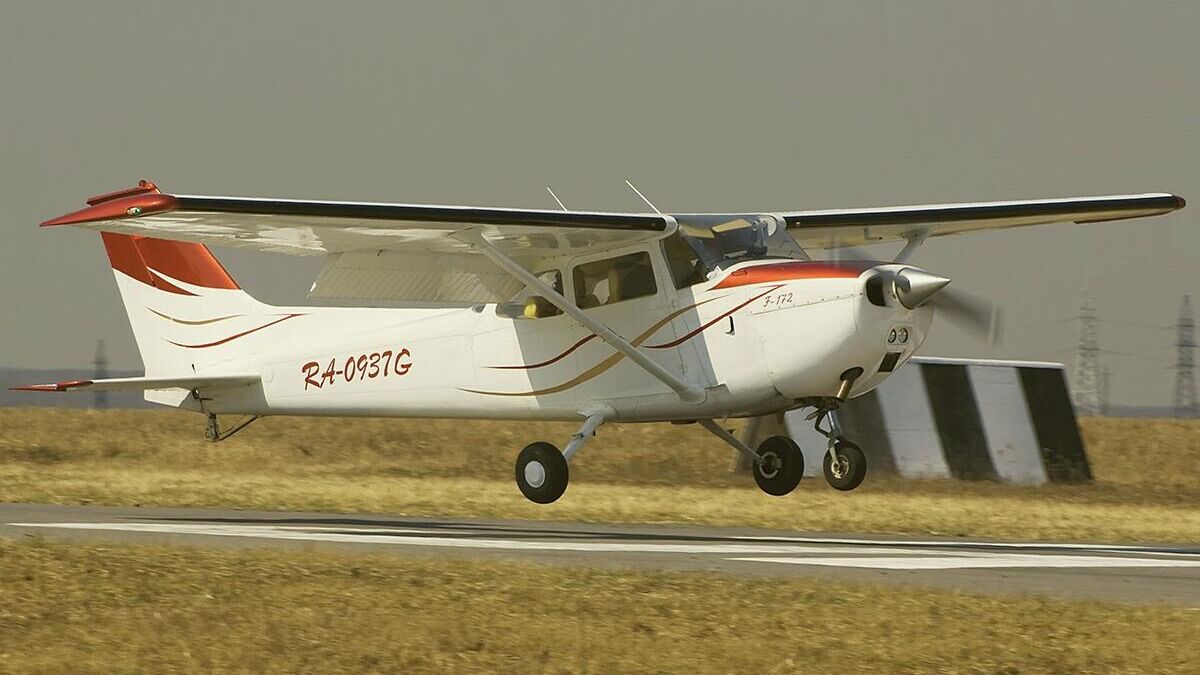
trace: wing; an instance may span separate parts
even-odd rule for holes
[[[930,236],[940,236],[974,231],[1056,223],[1091,223],[1166,214],[1184,207],[1187,202],[1179,196],[1163,193],[1035,200],[969,203],[873,208],[802,211],[782,214],[791,235],[805,248],[828,248],[860,245]]]
[[[88,199],[89,207],[46,222],[42,226],[74,225],[114,232],[297,255],[323,255],[327,257],[310,294],[315,297],[401,300],[444,304],[505,301],[520,286],[454,234],[475,228],[493,245],[531,270],[553,263],[554,259],[584,251],[600,251],[661,237],[673,227],[673,218],[659,214],[537,210],[365,202],[319,201],[164,194],[145,180],[136,187]],[[795,212],[779,214],[796,240],[805,248],[832,248],[991,229],[1060,222],[1086,223],[1163,214],[1182,208],[1185,200],[1170,194],[1140,195]],[[738,222],[747,214],[698,214],[678,218]]]
[[[467,228],[480,228],[488,240],[508,251],[555,255],[569,249],[649,238],[668,229],[669,220],[661,215],[645,214],[493,208],[365,202],[320,201],[163,194],[151,183],[143,181],[138,187],[88,199],[89,207],[45,222],[42,226],[75,225],[108,231],[297,255],[319,255],[352,251],[403,249],[413,251],[464,252],[470,247],[448,236]]]
[[[43,226],[74,225],[112,232],[295,255],[325,255],[325,261],[310,293],[311,297],[389,300],[435,304],[497,302],[509,299],[521,286],[453,234],[476,227],[488,241],[533,270],[558,257],[583,250],[598,251],[660,237],[670,226],[670,219],[656,214],[585,212],[381,203],[271,199],[164,194],[152,183],[142,181],[137,187],[91,198],[87,208],[44,222]]]

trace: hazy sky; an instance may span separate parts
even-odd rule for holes
[[[1125,322],[1101,325],[1101,347],[1132,355],[1105,357],[1114,375],[1114,402],[1147,405],[1170,403],[1173,332],[1129,324],[1171,325],[1182,293],[1200,294],[1200,105],[1200,2],[786,2],[396,3],[65,3],[9,1],[0,13],[0,318],[0,366],[77,367],[90,363],[96,338],[107,339],[114,368],[141,368],[98,235],[68,228],[39,232],[37,222],[83,206],[84,198],[151,178],[168,192],[553,207],[543,188],[549,183],[570,207],[644,210],[622,181],[629,177],[664,210],[768,210],[1160,191],[1191,197],[1195,206],[1170,217],[1078,227],[1060,226],[947,238],[928,243],[912,261],[1005,304],[1009,320],[1006,341],[993,350],[941,323],[923,351],[928,354],[1070,360],[1074,315],[1090,278],[1100,316]],[[243,286],[268,301],[301,301],[317,267],[302,259],[217,251]]]

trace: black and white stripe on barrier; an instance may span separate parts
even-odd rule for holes
[[[1054,363],[930,358],[915,358],[875,390],[845,403],[839,414],[845,435],[863,448],[872,474],[897,474],[904,477],[992,480],[1031,484],[1050,482],[1084,482],[1092,477],[1067,387],[1064,366]],[[826,440],[813,430],[811,421],[804,420],[810,410],[797,410],[784,415],[786,430],[804,449],[807,475],[820,475]],[[760,438],[782,430],[765,419],[754,436]]]

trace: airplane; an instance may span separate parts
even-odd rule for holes
[[[729,418],[762,418],[798,408],[813,408],[812,423],[827,440],[822,472],[833,489],[852,490],[863,482],[867,469],[865,452],[843,434],[836,415],[841,403],[874,389],[907,362],[927,337],[936,309],[980,327],[988,317],[947,289],[950,279],[907,263],[929,237],[1050,223],[1083,224],[1166,214],[1185,207],[1184,198],[1164,193],[1057,199],[781,212],[677,214],[654,212],[622,213],[167,194],[143,180],[135,187],[93,197],[86,208],[43,222],[44,227],[71,225],[100,231],[145,369],[144,377],[68,381],[19,387],[31,391],[141,390],[147,401],[205,414],[207,438],[218,442],[266,415],[303,415],[575,421],[581,424],[562,450],[548,441],[533,442],[518,453],[514,475],[520,492],[534,503],[549,504],[565,493],[574,456],[603,424],[646,422],[697,423],[741,453],[752,465],[755,482],[766,494],[783,496],[795,489],[804,473],[804,455],[789,436],[770,436],[753,448],[721,426]],[[271,306],[245,292],[212,254],[209,245],[325,258],[308,296],[388,306]],[[891,261],[814,259],[810,251],[901,241],[904,246]],[[220,428],[219,414],[245,416],[227,431]]]

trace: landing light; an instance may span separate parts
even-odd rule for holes
[[[891,330],[886,341],[890,344],[894,344],[896,342],[898,335],[896,329],[891,329]]]
[[[901,344],[907,343],[909,336],[909,331],[905,328],[901,328],[898,335],[898,339]]]

